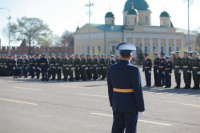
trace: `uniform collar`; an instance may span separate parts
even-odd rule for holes
[[[118,62],[122,63],[126,63],[125,64],[131,63],[127,60],[122,59]]]

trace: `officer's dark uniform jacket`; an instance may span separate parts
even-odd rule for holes
[[[110,104],[113,110],[113,111],[126,112],[141,112],[145,110],[144,103],[144,101],[142,91],[141,79],[139,69],[126,60],[120,60],[119,63],[116,64],[111,66],[108,71],[107,84],[108,82],[108,92],[109,96]],[[133,92],[119,92],[113,91],[116,89],[123,90],[128,89],[132,89],[135,91]]]
[[[144,62],[143,67],[143,71],[149,71],[147,72],[151,71],[152,65],[152,63],[151,59],[146,59]]]
[[[23,68],[26,69],[27,69],[28,65],[28,59],[23,59]]]

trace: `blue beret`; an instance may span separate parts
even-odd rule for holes
[[[114,55],[109,55],[112,57],[114,57]]]
[[[64,55],[69,55],[66,53],[64,53]]]
[[[147,52],[145,55],[146,56],[148,56]]]
[[[184,51],[184,53],[188,53],[188,51]]]
[[[130,53],[135,50],[136,50],[136,48],[133,44],[126,42],[122,43],[121,43],[117,45],[116,49],[121,51],[119,52],[121,53]]]
[[[78,55],[80,54],[76,54],[74,55]]]
[[[170,56],[166,55],[165,58],[170,58]]]
[[[176,51],[176,53],[179,53],[179,51]]]
[[[161,55],[165,55],[165,53],[161,52]]]
[[[70,55],[73,55],[73,53],[70,53]]]
[[[196,51],[192,53],[198,54],[198,52]]]
[[[158,55],[158,53],[154,53],[154,55]]]

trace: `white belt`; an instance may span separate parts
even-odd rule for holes
[[[188,68],[188,66],[183,66],[183,68]]]
[[[56,65],[59,65],[59,63],[56,63]]]
[[[194,69],[198,69],[200,67],[191,67]]]
[[[68,65],[64,65],[62,66],[66,66]]]
[[[175,66],[175,68],[180,68],[180,66]]]

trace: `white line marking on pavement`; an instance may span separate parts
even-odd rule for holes
[[[39,104],[34,103],[21,101],[17,100],[15,100],[4,98],[0,98],[0,100],[12,102],[20,103],[32,105],[37,106]]]
[[[85,94],[76,93],[76,94],[86,96],[99,97],[109,98],[107,97],[109,96],[97,95]]]
[[[41,91],[43,91],[41,89],[37,89],[29,88],[17,87],[13,87],[13,88],[26,90]]]
[[[195,107],[200,108],[200,105],[190,104],[178,102],[168,101],[168,102],[172,103],[181,104],[182,105]]]
[[[171,124],[163,123],[150,121],[144,120],[137,120],[140,122],[149,123],[158,125],[167,126],[173,126]],[[93,113],[90,114],[95,115],[103,116],[110,117],[114,117],[111,115],[103,114],[91,112]]]

